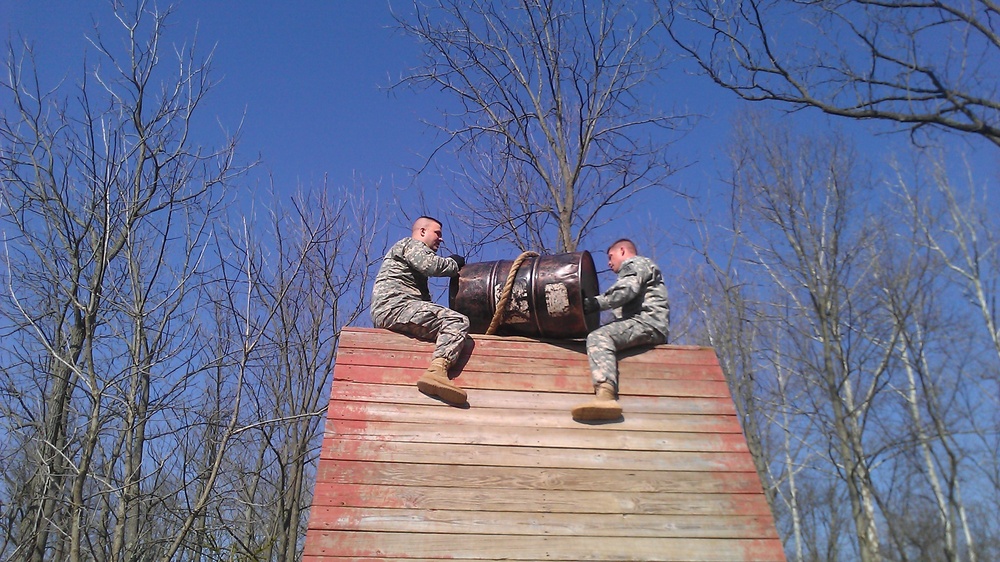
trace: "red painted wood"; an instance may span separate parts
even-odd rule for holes
[[[317,477],[318,483],[343,484],[368,484],[394,486],[404,486],[419,483],[425,486],[450,486],[469,487],[477,485],[510,489],[608,491],[628,493],[633,492],[648,492],[710,494],[761,494],[761,486],[755,472],[644,471],[638,479],[635,471],[572,469],[549,469],[545,471],[525,471],[516,467],[498,466],[450,465],[446,471],[436,464],[411,464],[395,462],[371,462],[356,460],[332,459],[320,465]]]
[[[583,341],[543,341],[518,337],[472,336],[451,376],[469,392],[469,405],[459,409],[418,393],[414,385],[431,359],[433,344],[382,330],[349,328],[341,336],[304,557],[311,562],[342,560],[549,560],[784,560],[781,544],[745,442],[728,389],[714,353],[710,348],[668,345],[630,351],[619,356],[623,421],[606,424],[581,424],[570,419],[569,408],[591,396],[592,390]]]

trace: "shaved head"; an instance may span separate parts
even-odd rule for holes
[[[432,217],[426,216],[421,216],[414,222],[411,233],[411,237],[424,243],[431,249],[436,252],[443,240],[442,227],[442,223],[438,220]]]
[[[608,252],[621,248],[628,252],[632,255],[637,255],[637,250],[635,244],[631,240],[626,238],[623,238],[616,241],[608,247]]]
[[[618,273],[624,261],[637,255],[636,247],[632,241],[626,238],[622,238],[610,245],[607,250],[609,267],[616,273]]]
[[[422,228],[436,228],[440,229],[442,227],[442,223],[433,217],[427,216],[421,216],[414,221],[412,228],[412,233],[417,233]]]

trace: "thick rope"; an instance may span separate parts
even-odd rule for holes
[[[540,256],[537,252],[530,251],[526,251],[516,258],[513,263],[508,274],[505,284],[501,292],[501,296],[497,304],[495,313],[489,327],[485,333],[488,335],[493,335],[502,323],[507,311],[516,274],[520,266],[527,258]]]

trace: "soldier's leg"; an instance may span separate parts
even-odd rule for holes
[[[593,400],[574,406],[571,411],[572,419],[579,421],[609,421],[617,419],[621,416],[622,410],[617,400],[617,383],[618,375],[616,353],[615,332],[621,329],[617,321],[592,331],[587,338],[587,349],[595,395]]]
[[[622,320],[611,323],[591,332],[587,339],[587,350],[595,392],[595,399],[575,406],[571,412],[573,419],[579,421],[609,421],[617,419],[621,416],[622,410],[617,400],[618,392],[618,372],[616,351],[630,347],[664,342],[665,338],[654,330],[634,320]]]
[[[626,319],[609,323],[591,332],[587,338],[587,351],[594,387],[603,382],[607,382],[613,385],[617,393],[618,385],[617,351],[644,345],[652,345],[666,342],[665,337],[641,322],[631,319]]]
[[[446,359],[450,365],[457,360],[468,333],[469,319],[464,315],[453,310],[434,303],[421,301],[407,304],[385,324],[384,328],[428,341],[435,341],[436,345],[433,357],[440,357]]]
[[[440,307],[436,312],[436,322],[438,326],[435,351],[433,356],[445,359],[449,365],[454,364],[461,352],[467,336],[470,324],[468,317],[447,307]]]
[[[448,369],[458,356],[466,337],[469,325],[468,317],[435,303],[425,302],[414,302],[408,304],[395,315],[385,328],[425,340],[432,340],[436,342],[435,351],[430,366],[417,383],[418,389],[427,394],[438,397],[451,404],[463,404],[466,400],[466,392],[449,380]]]
[[[442,328],[442,321],[438,318],[442,311],[451,311],[445,307],[432,302],[424,301],[412,301],[391,312],[380,327],[412,336],[425,341],[435,341]]]
[[[594,388],[605,382],[609,383],[617,389],[618,374],[615,342],[612,335],[615,322],[597,328],[588,334],[586,342],[586,348]]]

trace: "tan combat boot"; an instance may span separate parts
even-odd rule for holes
[[[618,419],[622,414],[622,409],[619,405],[613,385],[607,382],[603,382],[598,385],[595,391],[596,397],[593,401],[575,406],[572,410],[572,418],[577,421],[591,421],[600,420],[605,421]]]
[[[417,386],[419,391],[430,396],[438,397],[445,402],[454,405],[461,405],[467,402],[467,393],[451,381],[448,376],[449,363],[446,358],[439,357],[433,359],[430,366],[417,382]]]

